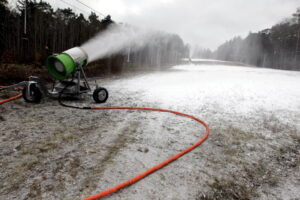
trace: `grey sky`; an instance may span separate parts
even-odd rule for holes
[[[196,44],[202,47],[214,49],[227,40],[237,35],[246,36],[250,31],[255,32],[270,27],[295,12],[297,7],[300,7],[300,0],[80,0],[83,2],[106,15],[110,14],[115,21],[128,23],[138,26],[142,26],[153,29],[179,34],[185,42],[192,44]],[[88,10],[74,0],[64,0],[69,3],[86,10]],[[60,0],[47,0],[50,2],[60,2]]]

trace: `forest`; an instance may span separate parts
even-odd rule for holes
[[[208,49],[197,48],[193,55],[194,57],[209,58],[242,63],[255,66],[270,68],[289,70],[300,70],[300,8],[290,17],[286,19],[270,28],[260,31],[257,33],[249,33],[246,38],[236,37],[219,46],[215,52]]]
[[[7,0],[0,0],[0,78],[25,78],[27,74],[43,75],[44,70],[43,66],[47,56],[53,53],[58,53],[73,47],[80,45],[100,32],[106,30],[109,25],[118,23],[113,21],[110,15],[100,19],[95,12],[91,12],[88,17],[81,13],[77,13],[70,8],[59,8],[55,9],[47,2],[40,0],[18,0],[17,5],[13,8],[9,5]],[[107,73],[120,73],[125,69],[146,68],[173,65],[179,62],[181,58],[188,54],[188,49],[181,38],[177,35],[173,34],[162,34],[157,43],[147,45],[137,51],[125,51],[108,57],[90,64],[88,69],[88,73],[96,75]]]
[[[48,55],[61,52],[68,49],[82,44],[100,32],[106,30],[110,24],[120,24],[114,21],[110,15],[100,18],[95,12],[91,12],[88,16],[81,13],[77,13],[71,8],[55,8],[47,2],[40,0],[18,0],[16,5],[12,7],[7,0],[0,0],[0,78],[14,78],[23,79],[30,75],[37,75],[46,78],[48,77],[44,67],[45,60]],[[191,56],[197,58],[211,58],[221,60],[237,62],[255,66],[289,70],[300,70],[300,7],[291,17],[286,19],[270,28],[254,33],[250,32],[246,38],[235,37],[221,45],[214,52],[209,49],[196,48]],[[126,50],[97,61],[90,64],[87,73],[91,75],[113,74],[128,70],[134,70],[142,68],[158,68],[178,64],[182,58],[189,57],[190,48],[178,35],[174,34],[165,33],[160,35],[158,41],[154,44],[148,44],[136,51]]]

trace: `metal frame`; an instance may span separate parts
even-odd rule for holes
[[[82,65],[79,64],[73,76],[75,77],[70,80],[58,81],[54,82],[53,86],[52,91],[48,90],[45,83],[39,78],[34,76],[30,76],[28,81],[23,81],[19,83],[12,85],[6,87],[0,88],[0,91],[7,89],[19,87],[26,87],[27,91],[27,94],[29,94],[30,86],[32,84],[36,84],[36,86],[40,89],[44,96],[55,98],[57,98],[62,91],[66,86],[66,84],[70,84],[71,80],[73,82],[70,90],[63,93],[63,95],[78,97],[82,94],[85,94],[92,95],[92,91],[90,86],[87,80],[86,75],[83,69]],[[96,88],[98,88],[97,84],[96,83]]]
[[[78,66],[75,73],[73,75],[74,78],[70,79],[61,81],[55,81],[51,92],[49,92],[49,96],[52,97],[57,97],[62,90],[65,89],[64,93],[62,94],[67,95],[74,96],[78,96],[85,93],[92,95],[92,91],[90,86],[88,82],[84,71],[82,65],[78,65]],[[66,86],[67,84],[71,84],[70,85],[68,88],[65,88]],[[72,84],[71,82],[72,80]]]

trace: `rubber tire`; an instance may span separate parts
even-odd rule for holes
[[[105,88],[99,87],[100,88],[96,88],[93,93],[93,98],[96,103],[105,103],[108,98],[109,95],[107,90]],[[99,99],[99,95],[98,95],[100,91],[104,91],[106,95],[104,99]]]
[[[40,103],[40,102],[42,98],[42,94],[40,90],[35,84],[31,84],[30,86],[31,98],[28,98],[27,92],[27,88],[25,86],[22,91],[22,92],[24,100],[29,103]]]

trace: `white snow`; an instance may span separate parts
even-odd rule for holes
[[[228,61],[224,61],[213,59],[209,59],[195,58],[190,58],[192,59],[188,58],[183,58],[182,61],[187,61],[202,62],[226,62]]]
[[[225,112],[234,113],[245,113],[260,109],[264,109],[268,111],[281,110],[300,110],[300,72],[276,70],[271,69],[217,65],[180,65],[173,67],[171,72],[157,72],[150,74],[143,75],[130,79],[115,81],[110,87],[117,89],[127,90],[131,92],[142,92],[142,98],[149,102],[157,102],[166,107],[171,106],[189,107],[191,111],[196,107],[200,107],[217,103]]]
[[[97,82],[107,88],[110,94],[107,103],[97,106],[137,106],[167,108],[196,116],[208,123],[211,129],[211,135],[201,146],[150,176],[127,188],[108,197],[113,200],[164,199],[219,199],[225,195],[224,199],[244,198],[255,199],[294,199],[300,190],[299,144],[300,138],[300,72],[275,70],[271,69],[218,65],[179,65],[166,70],[102,79]],[[80,199],[107,189],[135,176],[193,144],[203,136],[204,128],[194,121],[167,113],[118,110],[77,110],[60,107],[56,100],[45,99],[43,103],[31,106],[20,99],[0,106],[0,161],[0,199]],[[67,104],[84,105],[94,105],[91,101],[67,102]]]
[[[251,67],[209,64],[193,65],[177,65],[168,70],[149,73],[125,79],[114,80],[106,85],[112,96],[117,96],[117,98],[112,97],[111,101],[113,105],[135,106],[147,106],[172,109],[194,115],[201,118],[210,125],[212,132],[207,143],[200,149],[202,162],[196,161],[194,156],[182,158],[188,160],[181,162],[175,163],[176,172],[167,170],[162,173],[167,177],[167,185],[161,193],[170,195],[168,199],[179,197],[179,199],[192,199],[197,190],[204,191],[207,184],[205,174],[218,178],[223,177],[228,181],[234,174],[241,173],[246,174],[242,169],[249,168],[256,174],[263,173],[256,178],[261,176],[266,177],[263,185],[258,187],[256,192],[260,194],[260,199],[280,198],[287,199],[294,198],[293,194],[299,194],[299,165],[294,168],[294,173],[286,172],[285,164],[278,164],[283,152],[287,151],[290,159],[296,162],[296,155],[289,152],[297,152],[297,143],[300,127],[300,72]],[[165,116],[158,121],[146,120],[148,125],[143,126],[144,133],[142,137],[147,139],[145,143],[149,144],[150,152],[154,152],[153,148],[157,143],[161,149],[181,149],[188,143],[192,144],[198,136],[195,125],[185,124],[187,120],[179,120],[168,126],[176,129],[179,133],[173,137],[165,135],[161,137],[161,132],[157,131],[157,127],[165,123]],[[196,173],[192,176],[202,175],[201,189],[196,186],[201,183],[195,181],[193,186],[184,182],[180,186],[171,184],[182,180],[169,181],[173,174],[181,174],[179,169],[183,169],[184,180],[188,180],[186,173],[191,167],[194,171],[203,169],[204,173]],[[162,153],[157,152],[149,157],[144,157],[142,162],[150,163]],[[287,180],[295,184],[288,195],[284,190]],[[190,192],[182,196],[173,192],[179,187],[184,192],[188,184]],[[143,198],[144,191],[136,196],[124,192],[129,200]],[[177,146],[166,146],[165,141],[174,140]],[[266,166],[263,170],[253,167],[251,163]],[[143,191],[143,187],[152,181],[150,176],[149,182],[135,187]],[[237,184],[245,185],[249,183],[238,180]],[[272,179],[276,183],[276,187],[272,186]],[[270,173],[270,177],[265,176],[264,173]],[[233,150],[239,153],[229,153]],[[173,121],[172,115],[168,120]],[[145,199],[154,199],[149,197]]]

